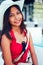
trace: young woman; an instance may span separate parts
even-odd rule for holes
[[[11,6],[6,10],[4,14],[3,27],[2,33],[1,44],[4,61],[4,64],[7,65],[18,65],[18,63],[23,62],[21,63],[26,63],[26,59],[28,51],[30,51],[32,59],[34,65],[38,65],[37,59],[34,49],[32,39],[30,32],[28,37],[27,32],[27,30],[23,20],[23,16],[21,11],[18,5],[13,5]],[[17,61],[18,56],[19,58]],[[23,51],[23,55],[22,53]],[[28,41],[28,39],[29,39],[29,40]],[[27,44],[28,44],[29,45],[27,45]],[[26,48],[27,47],[27,50]],[[21,56],[20,57],[20,55],[21,55]]]

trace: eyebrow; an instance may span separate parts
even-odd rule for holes
[[[10,14],[15,14],[12,12],[10,12]]]
[[[10,14],[15,14],[12,12],[10,12]]]

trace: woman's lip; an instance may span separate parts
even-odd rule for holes
[[[20,23],[20,21],[15,21],[17,22],[13,22],[16,23]]]

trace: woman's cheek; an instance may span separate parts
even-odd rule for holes
[[[22,15],[20,13],[19,18],[20,19],[22,20]]]
[[[13,16],[12,18],[9,19],[10,22],[13,22],[14,20]]]

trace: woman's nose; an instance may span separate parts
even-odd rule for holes
[[[15,19],[18,20],[18,15],[15,15]]]

